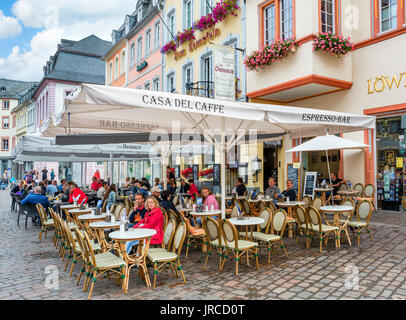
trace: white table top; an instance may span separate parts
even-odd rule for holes
[[[263,223],[265,220],[263,218],[255,217],[244,217],[244,220],[239,220],[236,218],[227,219],[233,224],[236,225],[246,226],[253,225],[257,225]]]
[[[69,210],[70,213],[75,213],[73,214],[77,213],[81,213],[92,212],[92,209],[90,208],[86,209],[77,209]]]
[[[91,222],[93,223],[89,224],[89,227],[94,228],[102,228],[100,229],[109,228],[116,228],[120,227],[120,222],[114,222],[114,223],[103,221],[98,221],[96,222]]]
[[[326,213],[343,212],[352,211],[354,208],[352,206],[336,205],[331,205],[329,206],[324,206],[320,207],[320,211],[324,211]]]
[[[333,191],[333,188],[314,188],[314,191],[317,192],[324,192]]]
[[[278,206],[283,207],[291,207],[299,205],[305,205],[305,202],[299,201],[280,202],[278,200],[277,204]]]
[[[64,209],[73,209],[80,208],[80,205],[75,205],[72,204],[68,205],[63,205],[59,208]]]
[[[336,192],[339,194],[358,194],[361,192],[358,190],[341,190]]]
[[[221,210],[217,210],[211,211],[209,210],[207,213],[206,211],[200,212],[192,212],[194,211],[189,212],[190,215],[198,217],[212,216],[215,215],[215,216],[217,215],[221,215]]]
[[[106,214],[97,215],[91,214],[84,214],[86,215],[82,215],[78,216],[78,219],[81,220],[102,220],[106,218]]]
[[[144,239],[150,237],[151,237],[157,233],[156,230],[152,229],[134,228],[132,228],[128,231],[124,232],[116,231],[108,234],[111,239],[118,240],[127,240],[127,241]]]

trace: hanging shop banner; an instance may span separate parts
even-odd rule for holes
[[[231,101],[235,101],[235,49],[231,47],[219,46],[216,45],[214,52],[214,99],[226,100]]]

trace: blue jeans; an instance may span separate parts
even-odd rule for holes
[[[133,241],[130,241],[126,242],[126,248],[127,254],[129,254],[131,250],[134,245],[138,245],[139,241],[137,240]]]

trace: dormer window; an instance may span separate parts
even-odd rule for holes
[[[1,93],[5,93],[6,91],[6,87],[1,87],[0,90]]]
[[[141,6],[138,10],[137,17],[138,21],[141,21],[142,19],[142,8]]]

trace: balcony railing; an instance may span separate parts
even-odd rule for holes
[[[197,81],[199,82],[191,83],[186,83],[185,88],[186,86],[186,94],[188,95],[204,97],[209,98],[214,98],[214,82],[210,81]]]

